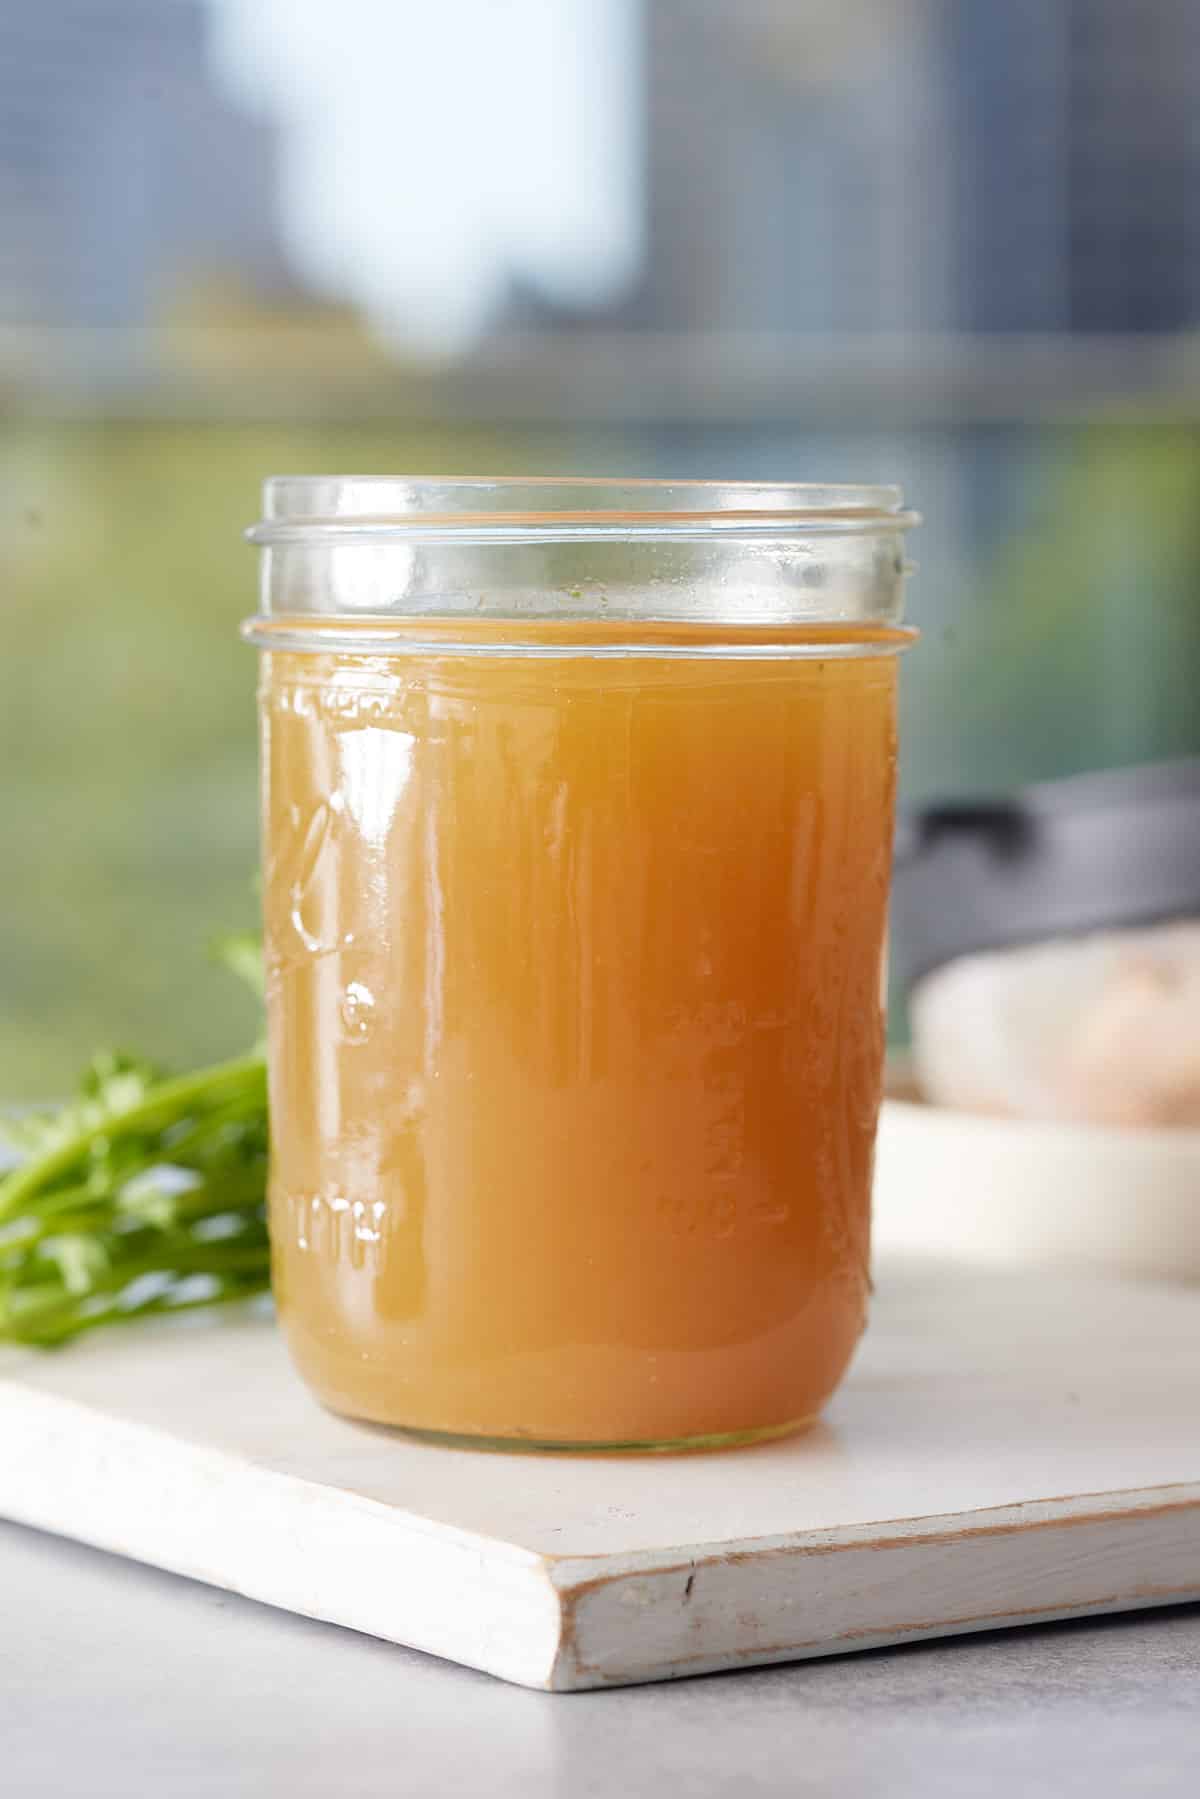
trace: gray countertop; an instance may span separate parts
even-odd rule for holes
[[[1194,1794],[1200,1777],[1200,1607],[1029,1629],[642,1688],[550,1697],[13,1526],[0,1524],[0,1789],[12,1799],[85,1795],[92,1799],[190,1799],[196,1795],[355,1799],[520,1795],[520,1799],[759,1794],[1022,1799]]]

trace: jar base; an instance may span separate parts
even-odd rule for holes
[[[818,1422],[819,1412],[793,1420],[740,1430],[656,1440],[556,1440],[515,1436],[502,1437],[440,1431],[397,1424],[372,1423],[372,1429],[436,1447],[504,1454],[585,1455],[663,1455],[703,1453],[745,1448],[804,1433]]]

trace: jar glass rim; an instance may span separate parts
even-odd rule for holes
[[[258,545],[359,540],[533,542],[734,537],[751,540],[903,531],[918,523],[918,515],[904,508],[899,486],[644,478],[483,476],[279,475],[264,484],[264,517],[246,535]]]

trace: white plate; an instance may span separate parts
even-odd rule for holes
[[[905,1092],[903,1072],[898,1070],[882,1112],[876,1159],[874,1241],[879,1252],[910,1251],[954,1256],[991,1264],[1039,1264],[1200,1281],[1200,1129],[1118,1129],[983,1117],[928,1105]]]

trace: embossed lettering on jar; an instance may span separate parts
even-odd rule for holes
[[[262,648],[266,940],[273,1138],[272,1227],[279,1310],[300,1372],[333,1408],[417,1430],[527,1445],[658,1447],[774,1434],[814,1418],[840,1378],[865,1320],[870,1174],[882,1062],[882,964],[891,843],[904,515],[892,491],[488,484],[282,483],[268,491],[268,613],[251,627]]]

